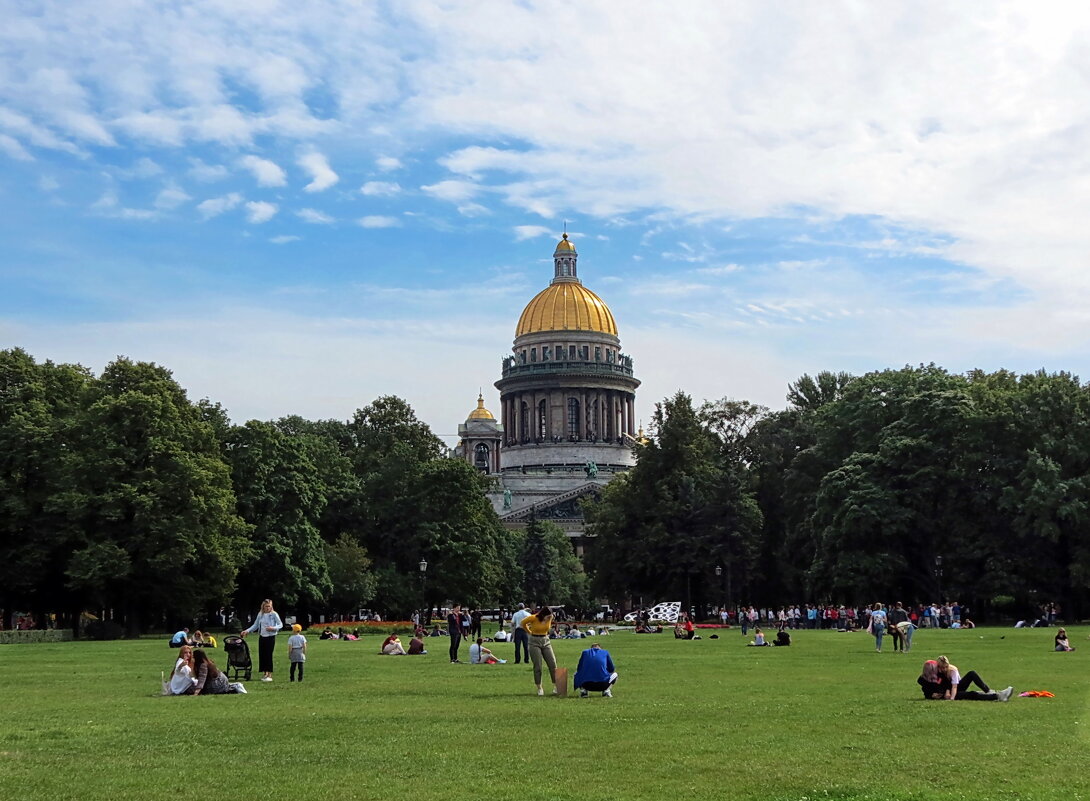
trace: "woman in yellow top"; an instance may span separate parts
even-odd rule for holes
[[[540,605],[534,614],[528,616],[522,620],[521,627],[529,633],[529,655],[533,665],[534,679],[539,697],[544,695],[542,684],[542,659],[546,662],[553,685],[552,694],[557,694],[555,674],[556,662],[549,637],[549,632],[552,625],[552,613],[549,607],[545,605]]]

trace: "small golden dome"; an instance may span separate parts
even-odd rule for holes
[[[554,252],[554,253],[567,252],[575,253],[576,251],[574,244],[569,241],[566,231],[563,235],[562,239],[558,244]]]
[[[533,298],[525,308],[519,320],[516,330],[516,337],[528,334],[547,331],[591,331],[618,336],[615,320],[607,305],[593,292],[576,282],[561,282],[552,284]]]
[[[470,413],[467,420],[486,420],[495,421],[495,417],[490,411],[485,408],[484,404],[483,395],[479,395],[477,408]]]

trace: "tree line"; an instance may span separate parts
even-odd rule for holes
[[[726,604],[924,602],[958,599],[976,609],[1012,612],[1057,600],[1067,616],[1085,607],[1090,571],[1090,390],[1070,374],[951,373],[932,365],[856,375],[824,372],[792,382],[781,412],[729,398],[697,405],[683,391],[657,405],[648,439],[635,446],[637,465],[584,507],[590,535],[583,564],[559,527],[533,519],[524,531],[507,531],[484,494],[491,480],[463,461],[446,457],[442,443],[399,397],[380,397],[345,421],[290,418],[233,425],[222,407],[208,400],[192,402],[164,366],[118,358],[96,376],[82,366],[42,362],[16,348],[0,352],[0,611],[51,613],[70,626],[85,609],[111,616],[133,632],[190,620],[215,620],[218,609],[234,606],[245,614],[266,597],[301,616],[345,616],[367,605],[397,617],[453,600],[485,608],[541,599],[591,609],[596,598],[618,602],[681,600],[699,609]]]
[[[682,392],[657,405],[651,439],[638,447],[638,466],[606,488],[601,503],[587,510],[593,537],[588,560],[596,591],[616,597],[625,594],[690,600],[693,604],[834,602],[857,604],[898,599],[910,602],[958,599],[978,610],[1016,614],[1056,600],[1069,617],[1085,608],[1090,576],[1090,389],[1071,374],[951,373],[932,365],[854,375],[827,372],[802,377],[788,387],[788,408],[773,412],[745,401],[722,400],[697,406]]]
[[[131,632],[217,618],[220,609],[236,606],[244,615],[266,597],[304,618],[319,614],[343,618],[370,603],[397,617],[453,599],[475,606],[512,602],[528,592],[547,594],[557,603],[588,604],[588,582],[565,534],[552,524],[536,523],[526,531],[507,531],[483,493],[488,479],[463,461],[446,458],[443,444],[401,398],[380,397],[345,421],[309,421],[297,416],[232,425],[223,407],[206,400],[192,402],[166,367],[119,357],[96,376],[82,366],[38,361],[21,349],[0,350],[0,607],[6,619],[16,610],[74,627],[84,610],[108,617]],[[424,576],[417,567],[422,560],[431,566]]]

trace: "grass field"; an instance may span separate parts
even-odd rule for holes
[[[0,646],[0,799],[291,799],[551,799],[688,801],[695,799],[1073,799],[1090,796],[1088,629],[1068,629],[1077,653],[1053,653],[1051,630],[918,631],[912,654],[876,653],[868,635],[797,631],[792,648],[747,649],[738,631],[724,632],[721,640],[675,641],[672,636],[619,633],[601,640],[614,656],[620,676],[613,699],[537,698],[528,667],[450,665],[446,638],[431,640],[427,657],[378,657],[378,636],[352,642],[311,640],[306,683],[288,683],[285,637],[278,644],[276,681],[248,683],[249,695],[167,698],[157,696],[160,672],[173,664],[164,640]],[[914,682],[923,659],[945,652],[962,670],[975,669],[993,686],[1051,690],[1055,699],[1013,699],[1008,703],[926,702]],[[554,642],[559,662],[573,669],[586,640]]]

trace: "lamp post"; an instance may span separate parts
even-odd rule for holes
[[[714,570],[715,574],[717,578],[718,589],[722,598],[722,576],[723,570],[721,566],[717,565]],[[721,604],[720,611],[726,607]],[[722,615],[720,613],[720,619],[722,619]]]
[[[936,575],[938,586],[938,603],[943,604],[943,594],[942,587],[943,571],[942,566],[943,562],[943,558],[940,554],[935,557],[935,563]]]
[[[421,621],[421,626],[427,628],[431,622],[430,608],[428,606],[426,591],[426,573],[428,565],[427,560],[422,557],[418,565],[421,578],[422,590],[423,611],[427,619]]]

